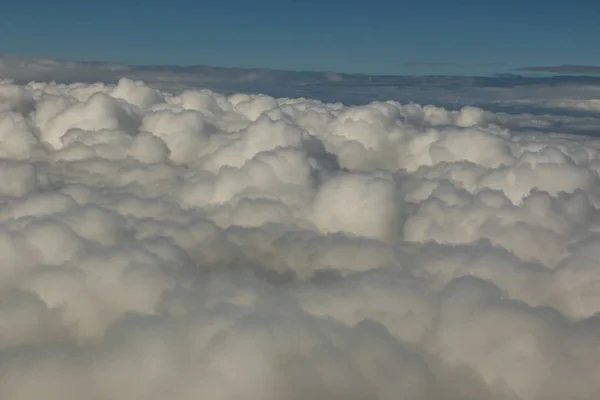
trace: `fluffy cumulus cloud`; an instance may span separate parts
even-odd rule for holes
[[[19,86],[7,81],[0,83],[0,399],[22,400],[253,399],[553,400],[600,399],[600,140],[563,131],[540,132],[532,115],[499,114],[470,106],[455,110],[389,101],[356,106],[246,94],[225,95],[207,90],[163,92],[124,78],[115,85],[35,83]]]

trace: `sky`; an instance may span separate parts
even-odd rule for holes
[[[252,67],[297,70],[320,70],[374,74],[425,74],[450,73],[462,75],[508,72],[519,67],[571,64],[582,65],[600,65],[600,55],[595,47],[600,33],[600,3],[592,1],[483,1],[351,1],[191,1],[186,0],[134,2],[113,1],[89,2],[66,0],[60,2],[4,0],[0,9],[0,52],[73,60],[94,60],[135,64],[198,64],[233,67]]]

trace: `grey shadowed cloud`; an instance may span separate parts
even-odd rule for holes
[[[561,74],[600,74],[600,66],[580,65],[570,65],[564,64],[557,66],[531,66],[518,68],[517,71],[544,72],[556,73]]]

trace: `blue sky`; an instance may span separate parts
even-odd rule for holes
[[[298,70],[324,70],[378,74],[452,74],[465,75],[509,72],[518,67],[567,64],[600,65],[600,53],[597,46],[600,36],[600,2],[592,0],[552,1],[525,0],[485,1],[433,1],[286,0],[188,1],[181,0],[136,2],[107,0],[101,2],[74,0],[49,1],[33,0],[27,1],[3,0],[0,6],[0,52],[75,60],[93,60],[139,64],[200,64],[235,67],[259,67]]]

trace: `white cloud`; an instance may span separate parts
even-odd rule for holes
[[[397,216],[400,212],[401,197],[397,194],[393,177],[389,175],[375,174],[353,174],[347,173],[330,179],[322,185],[314,201],[316,226],[325,234],[338,232],[382,240],[396,239],[397,235]]]
[[[212,399],[365,399],[452,400],[467,398],[498,400],[600,399],[600,266],[596,249],[600,246],[600,140],[592,137],[534,131],[532,126],[552,126],[557,116],[509,115],[469,106],[456,110],[387,101],[356,106],[249,94],[223,95],[205,89],[168,93],[125,78],[117,84],[0,84],[0,394],[3,399]],[[594,123],[594,118],[574,116],[572,121]]]

